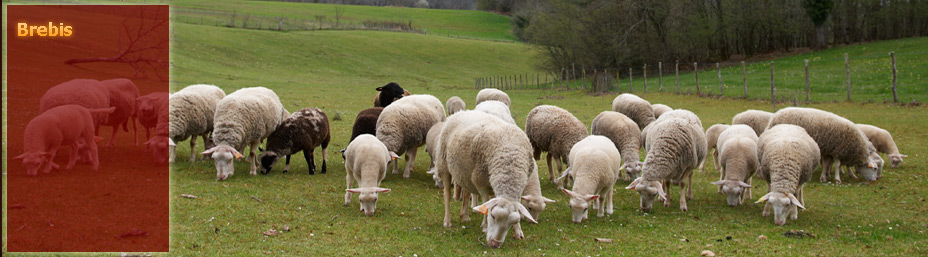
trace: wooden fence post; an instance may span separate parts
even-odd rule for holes
[[[897,72],[895,54],[894,52],[890,52],[891,61],[892,65],[892,91],[893,95],[894,103],[897,103],[898,101],[897,93],[896,89],[897,79]]]
[[[746,73],[746,69],[745,62],[743,61],[741,61],[742,67],[743,86],[744,93],[744,97],[745,99],[748,97],[747,88]]]
[[[805,65],[805,73],[806,93],[806,103],[808,104],[810,101],[810,87],[809,68],[809,60],[807,59],[804,61]]]
[[[571,72],[572,74],[571,79],[576,79],[577,77],[576,78],[575,64],[572,64],[572,72]],[[569,82],[568,84],[568,90],[570,87]]]
[[[697,62],[694,62],[694,72],[696,89],[697,93],[697,97],[701,95],[701,91],[699,86],[698,73],[698,66]]]
[[[648,92],[647,87],[647,64],[644,64],[643,67],[643,82],[644,92],[646,93]]]
[[[676,88],[675,90],[675,94],[679,94],[679,63],[678,59],[675,63],[675,84]]]
[[[663,92],[662,85],[662,63],[660,62],[658,62],[659,80],[659,92]]]
[[[775,72],[774,61],[771,61],[770,65],[771,67],[771,101],[773,104],[775,110],[776,108],[775,89],[775,75],[774,77]]]
[[[722,78],[721,73],[720,64],[721,63],[717,62],[718,77],[720,90],[720,95],[724,95],[724,92]]]
[[[633,92],[633,83],[632,68],[629,68],[629,92]]]
[[[580,89],[584,90],[586,89],[585,80],[586,79],[585,68],[584,66],[581,66],[581,79],[580,77],[581,85]]]
[[[847,97],[847,101],[851,101],[851,90],[850,73],[849,62],[849,58],[847,53],[844,53],[845,61],[846,73],[846,77]]]
[[[620,86],[620,75],[621,71],[620,68],[616,68],[616,89],[618,90]]]

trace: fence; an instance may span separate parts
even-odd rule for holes
[[[773,103],[788,101],[798,102],[853,101],[928,102],[928,83],[921,78],[928,78],[928,52],[902,53],[891,52],[887,54],[859,56],[849,56],[846,52],[842,57],[804,59],[797,57],[789,57],[775,61],[755,62],[697,63],[682,62],[645,64],[638,67],[601,69],[572,65],[553,72],[524,74],[513,74],[475,78],[474,89],[493,87],[505,90],[525,89],[609,91],[634,92],[665,92],[751,99],[770,99]]]

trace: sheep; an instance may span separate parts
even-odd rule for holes
[[[136,103],[137,108],[136,111],[138,122],[144,127],[146,134],[146,140],[151,138],[151,133],[150,129],[157,127],[159,113],[165,112],[169,112],[169,93],[165,92],[155,92],[137,98]]]
[[[466,191],[479,194],[484,203],[472,209],[485,215],[484,226],[487,244],[493,248],[499,248],[506,238],[509,228],[524,218],[532,223],[538,223],[519,201],[526,187],[534,165],[532,157],[532,147],[528,138],[519,127],[494,118],[489,114],[478,111],[463,111],[451,116],[446,122],[440,136],[436,170],[443,180],[444,208],[445,213],[443,223],[446,228],[452,227],[450,216],[451,185],[452,181]],[[524,238],[524,235],[515,234],[516,238]],[[496,196],[489,200],[490,195]]]
[[[89,79],[74,79],[54,86],[46,91],[39,101],[40,105],[39,114],[56,107],[66,105],[74,104],[83,106],[88,109],[100,109],[110,107],[110,100],[109,91],[104,87],[100,81]],[[94,130],[95,135],[99,135],[99,128],[103,123],[107,121],[108,114],[103,112],[92,113]]]
[[[621,156],[614,143],[607,137],[596,135],[591,135],[573,145],[569,156],[570,164],[563,177],[569,174],[575,179],[572,190],[560,189],[570,197],[569,206],[572,211],[572,221],[579,224],[588,217],[589,202],[594,200],[592,208],[597,211],[597,217],[604,217],[604,212],[610,216],[613,212],[613,187],[620,172]]]
[[[507,122],[515,125],[516,123],[511,114],[509,107],[504,103],[499,101],[493,100],[488,100],[477,104],[474,110],[482,111],[493,115]]]
[[[663,114],[661,119],[651,124],[648,129],[652,135],[647,138],[646,147],[647,154],[642,170],[642,176],[634,180],[626,189],[635,190],[640,194],[640,209],[646,212],[650,210],[656,197],[664,201],[664,205],[669,207],[670,202],[663,187],[672,183],[681,185],[680,209],[687,212],[686,198],[693,198],[689,186],[692,182],[692,170],[697,168],[699,163],[705,159],[707,149],[705,135],[689,119],[667,116],[673,111]]]
[[[876,149],[879,152],[887,154],[891,162],[891,167],[895,169],[901,164],[904,158],[909,156],[900,153],[890,133],[886,130],[872,125],[862,124],[855,124],[866,136]]]
[[[429,130],[427,134],[426,141],[426,148],[425,150],[430,156],[429,172],[426,173],[433,175],[433,180],[435,180],[435,186],[440,188],[443,185],[440,178],[433,168],[437,157],[437,153],[438,141],[442,129],[444,125],[444,122],[438,122],[433,125]]]
[[[128,133],[128,123],[132,122],[135,141],[135,145],[138,145],[136,120],[136,100],[139,96],[139,90],[135,84],[129,79],[112,79],[105,80],[100,83],[108,92],[110,106],[115,107],[115,111],[107,116],[107,120],[102,125],[112,126],[112,133],[106,147],[115,147],[115,140],[119,125],[122,125],[124,131]]]
[[[612,110],[623,114],[636,122],[636,123],[641,131],[649,124],[655,120],[655,116],[652,108],[649,102],[633,94],[624,93],[614,98],[612,105]]]
[[[455,113],[466,109],[466,105],[465,103],[460,97],[456,96],[453,96],[447,100],[445,104],[445,106],[447,109],[447,115],[451,115]]]
[[[389,150],[397,155],[406,154],[406,166],[403,177],[408,178],[413,168],[418,147],[425,143],[428,130],[436,123],[445,120],[445,112],[440,100],[430,95],[413,95],[404,97],[384,108],[376,123],[376,137],[386,145]],[[394,162],[393,174],[397,174],[398,162]]]
[[[217,180],[224,180],[234,173],[233,158],[238,159],[244,157],[237,149],[244,151],[245,147],[250,146],[251,151],[246,161],[250,162],[250,175],[256,175],[258,161],[256,152],[259,144],[275,130],[284,118],[286,111],[275,92],[263,87],[252,87],[239,89],[218,102],[214,119],[214,127],[211,136],[216,146],[206,150],[200,154],[211,156],[217,169]]]
[[[855,167],[865,180],[875,181],[882,170],[883,161],[872,144],[867,139],[866,135],[849,120],[829,112],[811,108],[789,107],[777,111],[771,119],[767,128],[780,124],[793,124],[804,128],[817,144],[820,150],[823,164],[821,182],[827,181],[827,176],[832,168],[833,161],[837,160],[846,165]],[[835,171],[835,182],[840,183],[839,173]]]
[[[708,151],[715,150],[712,154],[713,162],[717,170],[721,171],[720,166],[718,159],[719,149],[715,146],[717,146],[718,138],[722,132],[730,127],[730,125],[724,124],[714,124],[707,129],[705,133],[707,140]],[[704,162],[701,162],[699,168],[700,172],[702,172],[704,167]]]
[[[375,95],[374,102],[374,107],[385,107],[389,105],[393,102],[403,97],[410,95],[410,92],[404,89],[394,82],[391,82],[384,86],[375,89],[379,92]]]
[[[371,107],[373,108],[368,108],[359,112],[353,124],[351,137],[350,138],[349,143],[355,139],[358,136],[362,134],[369,134],[376,135],[376,129],[377,121],[382,112],[384,108],[382,107]]]
[[[757,153],[757,144],[758,138],[753,129],[747,125],[739,124],[737,125],[732,125],[718,136],[716,154],[719,165],[717,166],[720,173],[720,180],[712,183],[719,186],[719,193],[724,193],[727,197],[727,204],[732,207],[742,204],[745,199],[751,199],[751,179],[758,166]]]
[[[485,101],[494,100],[499,101],[507,105],[507,107],[512,105],[509,96],[504,92],[500,90],[493,88],[486,88],[479,91],[476,97],[475,105],[479,105],[481,103]]]
[[[611,111],[603,111],[595,117],[591,125],[591,135],[601,135],[609,138],[620,151],[624,164],[620,167],[625,169],[625,173],[622,174],[623,180],[630,181],[640,175],[642,162],[640,160],[639,151],[641,143],[639,139],[641,132],[635,122],[623,114]]]
[[[732,124],[744,124],[750,126],[755,132],[757,136],[760,136],[764,131],[768,124],[770,119],[773,115],[773,113],[757,110],[748,110],[735,115],[732,119]]]
[[[372,216],[375,211],[378,198],[378,193],[386,193],[391,191],[391,189],[380,187],[380,183],[384,178],[389,167],[388,162],[399,157],[389,152],[384,144],[371,134],[362,134],[351,141],[345,151],[346,188],[344,206],[350,205],[351,193],[359,193],[360,209],[368,216]],[[358,188],[352,188],[352,181],[356,181]]]
[[[557,201],[545,197],[542,195],[537,163],[533,163],[533,168],[521,198],[521,202],[526,208],[533,219],[538,220],[542,212],[546,209],[546,205]],[[477,205],[471,206],[470,202],[477,203],[479,195],[469,193],[457,186],[453,188],[463,195],[471,194],[471,197],[463,197],[461,215],[462,221],[469,221],[469,212],[472,212],[471,208]],[[515,238],[523,238],[524,236],[520,223],[515,223],[513,227]],[[433,169],[431,173],[438,174]],[[441,181],[439,177],[436,181]]]
[[[51,169],[60,167],[53,162],[58,149],[62,145],[70,146],[70,158],[66,169],[71,170],[78,158],[78,153],[82,147],[78,144],[84,144],[90,153],[89,160],[92,164],[92,170],[97,171],[99,167],[98,153],[96,144],[98,137],[94,137],[94,121],[91,115],[111,113],[116,109],[112,107],[96,109],[88,109],[81,105],[72,104],[53,107],[43,112],[31,120],[27,125],[23,136],[24,144],[24,153],[12,159],[21,160],[29,176],[36,176],[39,169],[44,165],[42,173],[49,173]]]
[[[659,118],[663,113],[668,112],[673,110],[673,109],[666,105],[662,104],[653,104],[651,105],[654,116],[655,119]]]
[[[568,155],[571,147],[588,135],[585,125],[568,111],[556,106],[548,105],[541,105],[531,110],[527,117],[525,125],[525,133],[528,137],[534,150],[534,159],[539,160],[542,152],[548,152],[547,161],[550,181],[561,186],[560,182],[555,181],[560,175],[562,161],[566,163],[569,160]],[[552,158],[556,159],[557,169],[554,169],[551,162]]]
[[[158,114],[155,130],[155,135],[145,142],[144,144],[151,152],[154,160],[156,164],[164,164],[170,161],[170,158],[176,145],[170,136],[170,115],[167,109],[161,108]]]
[[[809,180],[820,161],[822,155],[818,144],[802,127],[789,124],[777,124],[766,127],[764,133],[760,136],[758,144],[757,157],[760,164],[758,171],[758,176],[764,179],[768,185],[768,192],[755,203],[767,202],[764,207],[763,216],[769,216],[771,206],[774,212],[774,219],[776,226],[785,224],[787,215],[794,220],[798,218],[798,208],[805,209],[803,195],[803,184]]]
[[[173,143],[180,142],[190,137],[190,162],[196,162],[196,153],[195,149],[197,136],[203,137],[204,145],[209,141],[208,137],[213,128],[213,120],[218,102],[227,95],[223,90],[213,85],[198,84],[189,86],[174,93],[169,96],[169,116],[170,120],[169,135]],[[169,162],[174,162],[174,148],[171,146],[170,153]]]
[[[282,121],[272,133],[268,136],[265,148],[258,158],[261,164],[261,170],[262,174],[268,174],[271,170],[274,164],[279,160],[281,156],[286,156],[286,165],[282,173],[289,172],[290,156],[301,151],[308,165],[308,170],[310,175],[315,175],[314,149],[321,146],[322,154],[322,161],[321,174],[327,173],[327,148],[331,138],[330,136],[329,123],[327,117],[323,111],[317,108],[305,108],[294,113]]]
[[[678,109],[662,114],[662,116],[665,120],[672,118],[681,118],[687,121],[691,125],[702,131],[703,127],[701,121],[696,114],[688,110],[682,109]],[[647,139],[647,135],[649,130],[646,126],[646,128],[641,130],[641,145],[647,149],[647,144],[646,146]],[[701,160],[701,164],[705,160]]]

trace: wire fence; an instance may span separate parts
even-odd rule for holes
[[[505,90],[528,89],[561,90],[585,90],[593,92],[664,92],[716,97],[721,96],[734,98],[757,99],[768,99],[774,102],[795,102],[860,101],[909,102],[916,103],[928,101],[928,83],[922,78],[928,78],[928,52],[890,53],[883,55],[849,56],[845,52],[844,57],[803,59],[799,58],[785,58],[777,61],[708,63],[684,62],[645,64],[641,66],[622,68],[591,68],[574,65],[562,68],[558,71],[544,73],[512,74],[475,78],[474,89],[497,88]]]

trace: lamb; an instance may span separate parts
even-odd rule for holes
[[[451,116],[446,122],[440,136],[436,170],[443,180],[444,206],[445,213],[443,223],[446,228],[452,227],[450,216],[451,185],[452,181],[466,191],[479,194],[484,203],[472,209],[485,215],[484,225],[487,244],[493,248],[499,248],[506,238],[509,228],[523,219],[537,223],[527,209],[519,201],[526,187],[534,165],[531,143],[519,127],[494,118],[490,115],[479,111],[463,111]],[[517,232],[516,238],[525,238]],[[496,196],[489,200],[490,195]]]
[[[345,152],[346,185],[347,183],[344,206],[350,205],[351,193],[359,193],[360,209],[368,216],[372,216],[375,211],[378,198],[378,193],[383,193],[390,192],[390,189],[380,187],[380,183],[384,178],[389,167],[388,164],[391,160],[399,157],[389,152],[384,144],[371,134],[362,134],[350,142]],[[352,188],[352,180],[356,181],[358,188]]]
[[[537,163],[533,163],[533,168],[521,198],[521,202],[526,208],[533,219],[538,220],[542,212],[546,209],[546,205],[557,201],[545,197],[542,195]],[[468,193],[457,186],[453,188],[463,195],[471,195],[471,198],[463,197],[461,215],[462,221],[469,221],[469,214],[472,210],[471,202],[475,203],[479,201],[478,199],[479,195]],[[524,234],[519,223],[513,224],[513,230],[516,238],[523,238]],[[442,181],[438,177],[436,181]],[[456,192],[455,198],[459,197]],[[433,169],[432,173],[437,174]]]
[[[641,143],[639,139],[641,132],[635,122],[623,114],[611,111],[604,111],[595,117],[591,125],[591,135],[601,135],[609,138],[620,151],[624,164],[620,167],[625,169],[625,173],[622,174],[623,180],[630,181],[636,178],[640,175],[642,162],[640,160],[639,151]]]
[[[53,107],[43,112],[31,120],[27,125],[23,136],[24,144],[24,153],[13,158],[22,161],[29,176],[36,176],[39,169],[44,165],[43,173],[49,173],[52,168],[59,168],[53,161],[59,147],[63,145],[70,146],[70,158],[66,169],[71,170],[78,158],[78,153],[82,147],[78,144],[84,144],[90,155],[89,159],[92,164],[92,170],[96,171],[99,167],[99,163],[97,147],[97,139],[94,135],[94,121],[91,115],[111,113],[116,109],[112,107],[97,109],[88,109],[80,105],[72,104]]]
[[[757,158],[757,144],[758,138],[753,129],[747,125],[740,124],[733,125],[718,136],[717,151],[719,166],[717,166],[720,172],[720,180],[712,183],[719,186],[719,192],[727,195],[727,204],[732,207],[742,204],[745,199],[751,199],[751,179],[759,164]]]
[[[482,111],[493,115],[507,122],[515,125],[516,123],[513,118],[510,111],[509,106],[502,102],[494,100],[488,100],[480,103],[476,106],[474,110]]]
[[[782,124],[793,124],[804,128],[817,144],[820,150],[823,164],[821,180],[825,182],[830,171],[834,160],[838,160],[843,164],[856,167],[857,172],[861,174],[864,179],[875,181],[882,170],[883,161],[872,144],[867,139],[866,135],[849,120],[829,112],[811,108],[789,107],[777,111],[771,119],[767,128]],[[840,183],[839,173],[835,172],[835,183]]]
[[[425,143],[428,130],[436,123],[445,120],[445,112],[440,100],[430,95],[412,95],[401,99],[386,107],[378,118],[376,126],[376,135],[387,147],[393,153],[399,155],[406,153],[406,166],[403,177],[408,178],[413,168],[418,147]],[[394,174],[397,174],[397,163],[394,163]]]
[[[614,143],[607,137],[596,135],[590,135],[574,145],[570,152],[570,167],[565,171],[564,178],[569,174],[575,179],[572,190],[562,189],[562,191],[570,197],[569,205],[572,211],[572,219],[573,223],[579,223],[588,217],[589,202],[594,200],[592,208],[597,211],[597,217],[604,217],[604,212],[610,216],[613,212],[613,187],[620,172],[621,156]]]
[[[572,146],[587,136],[587,132],[585,125],[568,111],[556,106],[548,105],[541,105],[531,110],[527,117],[525,125],[525,133],[528,137],[534,150],[534,159],[539,160],[542,152],[548,152],[547,160],[550,182],[561,184],[554,180],[560,175],[562,159],[565,164],[569,160],[568,155]],[[555,170],[551,162],[552,157],[556,159],[557,169]]]
[[[213,85],[198,84],[185,87],[185,88],[170,95],[169,100],[169,115],[170,119],[169,136],[174,143],[180,142],[190,137],[190,162],[196,162],[196,153],[195,149],[197,136],[203,137],[204,145],[209,141],[208,137],[213,128],[213,120],[218,102],[226,95],[223,90]],[[170,152],[169,162],[174,162],[174,147],[171,147]]]
[[[673,109],[666,105],[662,104],[653,104],[651,105],[654,116],[655,119],[659,118],[663,113],[668,112],[673,110]]]
[[[805,209],[803,195],[803,184],[809,180],[820,161],[821,152],[819,146],[807,132],[802,127],[789,124],[770,125],[759,138],[757,156],[759,163],[758,176],[764,179],[768,184],[768,192],[755,203],[767,202],[764,207],[763,216],[769,216],[771,206],[774,212],[774,220],[776,225],[785,225],[787,215],[794,220],[798,218],[798,208]]]
[[[705,159],[707,149],[705,136],[702,132],[700,127],[695,126],[690,119],[667,116],[673,111],[663,114],[661,119],[650,125],[648,129],[652,135],[648,137],[645,144],[647,153],[642,170],[642,176],[634,180],[626,189],[636,190],[640,195],[640,210],[648,212],[651,208],[656,197],[664,202],[664,206],[669,206],[670,202],[664,190],[664,185],[672,183],[681,185],[680,210],[687,211],[686,198],[692,198],[691,190],[686,185],[691,185],[692,177],[692,170],[697,168],[699,163]]]
[[[329,124],[327,117],[323,111],[317,108],[305,108],[294,113],[282,121],[272,133],[268,136],[264,151],[258,158],[261,162],[262,174],[266,174],[270,172],[274,164],[279,160],[281,156],[286,156],[286,165],[282,173],[289,172],[290,156],[302,151],[308,166],[309,175],[314,175],[315,171],[314,153],[314,149],[321,146],[322,154],[322,162],[321,173],[325,174],[327,170],[327,147],[331,139],[330,135]]]
[[[455,113],[466,109],[466,105],[464,101],[459,97],[457,96],[453,96],[446,101],[445,105],[447,109],[447,115],[451,115]]]
[[[129,79],[111,79],[100,82],[108,92],[110,106],[115,107],[115,111],[107,116],[107,120],[102,125],[112,126],[112,133],[106,147],[114,147],[116,135],[118,131],[118,126],[122,125],[124,131],[128,133],[128,123],[132,122],[135,141],[135,145],[138,145],[136,122],[136,100],[139,96],[139,90],[135,84]]]
[[[909,156],[900,153],[890,133],[886,130],[872,125],[862,124],[855,124],[866,136],[876,149],[879,152],[887,154],[891,162],[891,167],[895,169],[901,164],[904,158]]]
[[[110,100],[109,91],[105,89],[101,82],[93,79],[74,79],[69,81],[59,84],[47,90],[40,100],[40,106],[39,113],[43,113],[48,110],[60,106],[74,104],[82,106],[88,109],[101,109],[110,107]],[[99,128],[103,123],[107,121],[108,114],[104,112],[96,112],[92,114],[95,135],[99,134]]]
[[[246,146],[250,146],[251,153],[246,160],[251,163],[250,174],[255,176],[258,162],[256,152],[259,144],[273,132],[284,119],[286,112],[277,95],[272,90],[262,87],[252,87],[239,89],[218,102],[215,115],[213,132],[211,136],[216,145],[200,154],[211,156],[217,169],[217,180],[224,180],[234,173],[233,158],[238,159],[244,157],[237,149],[244,151]]]
[[[165,92],[155,92],[139,97],[136,101],[138,122],[145,128],[146,135],[146,139],[152,138],[150,129],[157,127],[158,121],[159,113],[165,112],[169,112],[169,93]]]
[[[374,101],[374,107],[385,107],[389,105],[393,102],[405,96],[409,96],[411,94],[394,82],[391,82],[384,86],[376,88],[378,92],[375,96]]]
[[[493,88],[486,88],[479,91],[476,97],[475,105],[479,105],[481,103],[485,101],[494,100],[499,101],[507,105],[507,106],[511,106],[511,102],[509,96],[504,92],[500,90]]]
[[[440,188],[443,185],[440,178],[437,173],[433,170],[437,155],[438,140],[440,136],[441,131],[444,125],[444,122],[438,122],[433,125],[429,130],[427,134],[426,141],[426,151],[431,157],[428,174],[432,174],[435,181],[435,186]]]
[[[732,119],[732,124],[744,124],[750,126],[755,132],[757,136],[760,136],[764,131],[768,124],[770,119],[773,115],[773,113],[757,110],[748,110],[735,115]]]
[[[612,105],[612,110],[623,114],[636,122],[636,123],[641,131],[648,125],[656,119],[652,108],[649,102],[633,94],[624,93],[614,98]]]
[[[715,150],[712,155],[713,161],[717,170],[721,171],[720,166],[718,159],[719,149],[715,146],[717,146],[718,138],[722,132],[730,127],[730,125],[724,124],[714,124],[707,129],[705,133],[707,140],[708,150]],[[699,168],[702,173],[704,166],[704,162],[701,162]]]

